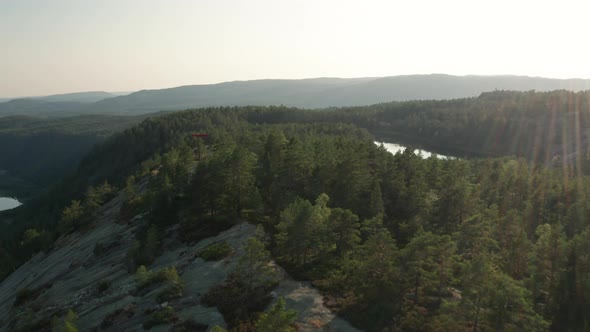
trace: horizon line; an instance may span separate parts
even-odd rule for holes
[[[63,95],[90,93],[105,93],[114,94],[114,97],[126,95],[142,91],[152,91],[172,89],[176,88],[196,86],[217,85],[229,83],[263,81],[298,81],[309,80],[330,79],[353,80],[358,80],[379,79],[397,77],[420,76],[441,76],[464,77],[519,77],[526,78],[545,79],[562,81],[581,80],[579,81],[590,80],[590,78],[583,78],[577,77],[561,78],[513,74],[472,74],[460,75],[441,73],[431,73],[427,74],[407,74],[380,76],[341,77],[333,76],[303,77],[305,78],[269,78],[247,79],[239,79],[206,83],[184,84],[172,86],[155,88],[144,88],[135,90],[125,91],[91,90],[59,92],[43,95],[0,96],[1,102],[23,99],[35,99],[51,97]]]

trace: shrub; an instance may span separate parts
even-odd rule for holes
[[[146,287],[151,282],[153,278],[153,272],[149,271],[144,265],[140,265],[137,269],[135,276],[137,287],[139,289]]]
[[[213,287],[203,296],[202,301],[205,305],[217,307],[228,324],[230,328],[235,327],[246,322],[251,322],[255,320],[259,312],[263,311],[270,303],[272,299],[270,292],[276,287],[277,283],[269,284],[265,284],[256,288],[252,288],[242,280],[237,275],[233,274],[223,283]]]
[[[137,266],[144,265],[150,265],[160,253],[160,235],[157,227],[152,224],[138,239],[133,242],[133,244],[128,251],[126,259],[129,267],[133,267],[129,271],[133,271]]]
[[[173,283],[165,288],[160,292],[158,294],[156,298],[157,302],[160,303],[166,302],[174,299],[182,297],[184,288],[184,285],[181,283]]]
[[[189,320],[184,321],[175,325],[170,331],[173,332],[207,332],[208,330],[208,325],[205,325],[194,321],[189,319]]]
[[[28,288],[22,288],[17,291],[15,300],[14,305],[15,307],[24,304],[29,301],[35,298],[36,291],[35,293],[35,291]]]
[[[295,332],[296,330],[293,326],[297,318],[297,312],[293,310],[287,310],[285,301],[282,297],[278,299],[276,304],[266,312],[261,314],[256,324],[256,331],[263,332]],[[322,327],[320,323],[315,326],[318,330]]]
[[[234,225],[233,219],[217,215],[219,216],[203,216],[197,220],[195,219],[184,220],[180,225],[179,237],[184,242],[191,243],[195,243],[209,237],[215,236],[221,232],[230,228]]]
[[[109,280],[105,279],[98,281],[97,286],[97,290],[99,293],[103,293],[104,292],[109,288],[110,288],[111,283]]]
[[[148,271],[145,266],[141,266],[137,269],[136,276],[137,290],[140,291],[144,290],[154,285],[161,283],[166,283],[166,287],[157,295],[157,301],[160,303],[168,301],[182,296],[184,288],[184,284],[175,267],[164,268],[156,272]]]
[[[203,249],[197,256],[200,257],[206,261],[217,261],[228,256],[233,252],[233,248],[225,241],[219,242],[211,244]]]
[[[34,300],[42,294],[46,290],[52,287],[52,283],[46,283],[34,289],[25,288],[19,289],[16,294],[15,301],[13,306],[17,307],[26,303]]]
[[[74,311],[70,309],[63,318],[54,317],[52,324],[53,328],[52,329],[53,332],[77,332],[78,330],[75,323],[78,319],[78,315]]]
[[[214,326],[208,331],[211,332],[227,332],[227,330],[217,325],[215,326]]]
[[[178,317],[173,307],[168,306],[164,308],[156,311],[152,313],[149,319],[142,324],[145,329],[150,329],[157,325],[171,323],[178,321]]]
[[[113,325],[115,320],[119,319],[120,318],[128,318],[126,319],[132,318],[135,314],[135,310],[136,308],[134,304],[130,304],[122,308],[118,309],[112,312],[103,318],[103,320],[100,325],[100,329],[105,329]]]

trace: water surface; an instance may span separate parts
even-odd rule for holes
[[[378,145],[383,144],[387,151],[393,154],[395,154],[398,152],[404,152],[406,148],[406,146],[400,145],[401,144],[382,142],[376,142],[374,143]],[[420,149],[416,149],[415,148],[414,153],[420,155],[424,158],[428,158],[434,155],[435,156],[442,159],[453,158],[453,157],[443,155],[434,153],[426,150]]]
[[[7,210],[20,206],[21,204],[19,201],[13,198],[5,197],[0,197],[0,211]]]

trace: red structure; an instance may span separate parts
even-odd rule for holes
[[[206,134],[198,133],[197,134],[193,134],[190,136],[195,137],[207,137],[210,135]]]

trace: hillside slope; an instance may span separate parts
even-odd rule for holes
[[[141,324],[150,320],[150,310],[170,306],[175,309],[178,321],[176,325],[189,321],[193,326],[201,324],[202,331],[214,325],[226,326],[224,319],[217,308],[204,305],[201,298],[212,287],[226,279],[244,253],[243,248],[248,238],[254,236],[256,227],[246,223],[237,225],[217,235],[191,245],[183,244],[172,236],[164,243],[165,253],[154,261],[151,268],[157,270],[174,266],[184,281],[184,295],[180,298],[162,304],[156,300],[157,296],[167,285],[161,284],[142,293],[136,291],[136,280],[134,274],[128,273],[125,257],[133,245],[134,236],[146,221],[144,215],[138,215],[128,223],[118,223],[120,209],[124,200],[124,192],[119,194],[95,213],[95,220],[89,229],[61,237],[51,252],[38,254],[0,284],[0,331],[9,331],[31,327],[37,331],[46,329],[53,316],[61,316],[66,309],[73,309],[78,315],[77,326],[82,331],[98,330],[103,331],[145,331]],[[356,331],[350,324],[334,315],[324,306],[321,294],[311,286],[292,280],[284,270],[275,295],[287,298],[287,305],[300,311],[297,321],[300,331],[314,331],[323,327],[340,331]],[[234,250],[234,254],[224,260],[207,262],[196,255],[211,243],[227,242]],[[25,304],[15,304],[17,290],[29,289],[34,293]],[[166,331],[176,324],[157,325],[157,330]],[[97,285],[108,280],[108,289],[100,291]],[[30,310],[36,311],[34,318],[29,317]]]

